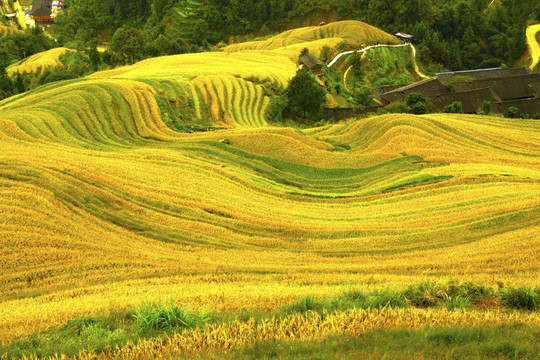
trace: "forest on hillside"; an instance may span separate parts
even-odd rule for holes
[[[242,34],[263,35],[284,30],[294,22],[316,13],[337,13],[340,19],[352,19],[361,20],[391,33],[401,31],[414,35],[419,48],[422,61],[438,63],[449,69],[456,70],[478,67],[483,63],[490,65],[512,62],[521,56],[526,49],[525,30],[527,21],[540,19],[540,3],[522,0],[502,0],[490,8],[491,0],[454,0],[450,1],[430,0],[329,0],[207,0],[202,4],[189,0],[98,0],[90,2],[82,0],[66,0],[69,16],[59,19],[57,32],[62,42],[83,46],[93,42],[106,28],[111,35],[120,27],[134,27],[143,33],[147,43],[154,42],[161,36],[167,39],[161,43],[177,42],[181,39],[186,42],[201,46],[207,43],[214,44]],[[192,16],[190,25],[191,33],[183,31],[182,23],[188,22],[182,15]],[[181,45],[177,49],[183,50]]]
[[[41,29],[31,29],[0,36],[0,97],[6,97],[42,83],[78,77],[97,70],[133,63],[148,57],[205,51],[218,48],[220,44],[253,39],[298,26],[312,19],[323,19],[329,15],[334,20],[354,19],[364,21],[392,34],[398,32],[412,33],[421,63],[438,69],[459,70],[506,65],[515,67],[526,50],[525,29],[528,23],[537,22],[540,17],[540,3],[522,0],[453,0],[444,2],[440,0],[243,0],[65,0],[66,7],[47,31],[52,37],[45,36]],[[32,55],[61,46],[81,51],[64,57],[64,68],[43,72],[40,79],[26,77],[9,80],[4,72],[7,67]],[[106,46],[105,53],[98,53],[97,46]]]

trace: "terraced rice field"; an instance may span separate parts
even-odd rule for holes
[[[538,284],[540,249],[540,129],[537,121],[479,116],[439,114],[417,116],[400,114],[380,116],[308,130],[270,126],[267,111],[271,99],[264,95],[264,84],[283,84],[296,71],[293,62],[263,55],[238,53],[184,55],[144,61],[134,66],[95,74],[90,78],[50,84],[0,102],[0,344],[59,327],[74,318],[136,307],[146,301],[170,301],[196,310],[270,312],[303,296],[330,297],[352,288],[364,291],[403,288],[422,281],[443,282],[453,278],[497,287],[500,283],[513,286]],[[386,306],[381,309],[355,309],[318,316],[315,312],[291,316],[281,322],[240,320],[182,332],[164,339],[149,339],[98,354],[91,349],[80,358],[147,358],[246,346],[267,340],[307,340],[335,334],[361,334],[376,328],[504,325],[518,322],[539,328],[539,311],[523,312],[494,309],[396,308]],[[224,130],[187,134],[173,131],[162,105],[189,117],[180,121],[225,126]]]
[[[241,43],[228,46],[223,49],[227,52],[248,51],[270,51],[275,54],[286,56],[295,61],[303,48],[308,48],[311,52],[317,56],[323,46],[334,47],[343,42],[347,42],[353,47],[359,47],[363,44],[388,43],[397,43],[395,37],[383,31],[368,24],[358,21],[349,20],[332,23],[325,25],[308,27],[290,30],[265,40]]]
[[[18,32],[18,29],[13,27],[3,26],[5,25],[0,25],[0,39],[8,35]]]
[[[7,73],[11,76],[17,73],[23,74],[24,73],[34,73],[39,74],[46,68],[54,67],[59,66],[63,66],[59,59],[62,54],[63,56],[66,52],[74,50],[63,47],[59,47],[44,52],[38,53],[25,59],[18,63],[14,64],[10,66],[6,69]]]

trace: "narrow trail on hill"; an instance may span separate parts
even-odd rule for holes
[[[537,25],[532,25],[527,28],[526,33],[527,40],[529,48],[531,53],[532,61],[530,68],[533,69],[539,61],[540,55],[540,45],[536,39],[536,35],[540,30],[540,24],[535,24]]]
[[[413,59],[413,63],[415,71],[419,77],[423,78],[427,78],[427,76],[420,72],[418,65],[416,61],[416,51],[415,47],[411,44],[402,44],[398,45],[377,45],[369,46],[357,52],[362,52],[361,58],[364,58],[366,51],[372,48],[381,47],[397,47],[410,46],[412,50]],[[355,51],[347,51],[337,55],[327,67],[331,67],[342,55],[350,54]],[[347,90],[350,91],[347,86],[347,82],[346,82],[348,74],[352,67],[351,65],[344,73],[343,78],[344,83]]]
[[[418,65],[416,61],[416,50],[413,44],[388,45],[381,44],[379,45],[371,45],[363,48],[359,50],[356,50],[360,53],[364,53],[368,50],[373,48],[382,47],[397,47],[410,46],[412,49],[413,57],[413,61],[415,72],[422,78],[426,78],[428,77],[424,74],[420,72]],[[339,54],[327,65],[329,68],[333,66],[343,55],[351,54],[354,53],[354,49],[353,51],[349,51],[343,52]]]

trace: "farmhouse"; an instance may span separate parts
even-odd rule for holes
[[[496,68],[492,69],[485,69],[439,73],[436,78],[427,79],[411,84],[399,87],[373,88],[372,92],[383,105],[387,105],[393,102],[402,101],[411,93],[421,93],[431,101],[437,111],[442,111],[446,105],[456,102],[461,102],[465,113],[475,113],[482,105],[483,101],[490,101],[492,105],[492,111],[504,113],[512,106],[517,107],[520,113],[532,115],[540,112],[540,75],[534,73],[528,68],[509,69]]]
[[[31,14],[35,21],[36,25],[44,25],[49,24],[53,22],[51,15],[52,11],[52,0],[34,0],[33,2]]]
[[[306,69],[317,75],[323,74],[322,73],[322,67],[325,66],[323,62],[313,55],[308,53],[306,53],[299,58],[300,62],[301,65]]]
[[[4,14],[4,17],[8,20],[15,20],[17,18],[17,14],[15,13],[11,13],[13,14]]]
[[[444,85],[447,85],[451,79],[457,76],[465,76],[474,78],[478,80],[497,78],[512,76],[525,75],[533,73],[529,68],[490,68],[488,69],[482,69],[459,71],[440,73],[435,74]]]
[[[437,78],[428,78],[415,83],[397,88],[385,93],[380,95],[380,100],[383,105],[387,105],[392,102],[399,101],[403,100],[408,95],[413,92],[425,94],[429,94],[436,95],[444,93],[448,90]]]

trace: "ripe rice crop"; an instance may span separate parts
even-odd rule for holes
[[[11,66],[6,69],[7,73],[11,76],[17,73],[23,74],[24,73],[40,73],[46,68],[54,67],[59,66],[63,66],[59,59],[59,57],[69,51],[74,51],[64,47],[59,47],[61,48],[56,48],[33,55],[22,61]]]
[[[265,95],[265,85],[284,86],[296,69],[289,59],[261,54],[239,52],[183,55],[150,59],[133,66],[94,74],[88,78],[52,83],[0,102],[0,344],[63,325],[72,319],[159,301],[184,305],[194,310],[271,312],[302,297],[328,298],[354,287],[361,291],[404,290],[411,284],[428,280],[436,282],[452,279],[483,283],[490,287],[538,285],[540,186],[540,130],[536,121],[456,114],[386,115],[304,130],[268,126],[272,99]],[[89,352],[80,356],[170,357],[186,350],[202,351],[248,345],[258,341],[317,338],[332,333],[367,331],[378,327],[507,324],[518,320],[538,326],[538,314],[488,310],[386,309],[341,311],[323,316],[317,313],[293,315],[283,321],[235,321],[173,334],[165,339],[149,339],[100,354]],[[223,126],[222,130],[186,134],[174,130],[174,126]]]
[[[312,54],[318,55],[321,48],[324,46],[334,47],[343,42],[347,42],[353,47],[358,47],[364,44],[382,42],[394,42],[397,40],[393,36],[368,24],[358,21],[348,20],[328,24],[321,26],[313,26],[290,30],[265,40],[248,42],[230,45],[223,49],[227,52],[250,51],[256,50],[270,51],[281,55],[290,57],[295,62],[302,48],[308,48]]]

